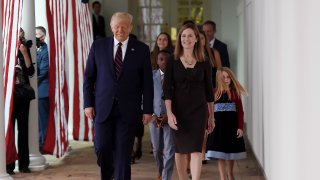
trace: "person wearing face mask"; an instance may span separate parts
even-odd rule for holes
[[[13,104],[11,114],[12,120],[11,118],[12,129],[14,135],[17,127],[17,138],[18,160],[18,164],[19,172],[24,173],[29,173],[31,172],[29,168],[30,161],[29,156],[28,133],[29,114],[30,102],[33,98],[28,98],[23,87],[26,85],[30,86],[30,82],[29,78],[33,76],[34,72],[34,68],[30,52],[30,49],[32,45],[32,41],[26,39],[24,30],[20,27],[19,37],[19,41],[18,45],[19,47],[17,56],[16,60],[15,71],[15,81],[13,97]],[[7,161],[6,168],[7,173],[11,175],[15,174],[14,170],[15,168],[15,161]],[[8,156],[13,155],[7,152],[7,158],[10,159]],[[15,141],[15,138],[12,139]]]
[[[37,27],[36,28],[36,35],[37,57],[37,70],[38,92],[38,98],[39,128],[39,148],[40,152],[43,152],[43,147],[45,140],[47,129],[49,114],[49,60],[48,49],[47,45],[44,40],[45,40],[46,34],[46,30],[43,26],[39,26]]]

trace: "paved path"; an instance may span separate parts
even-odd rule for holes
[[[40,172],[33,172],[29,174],[25,174],[17,172],[12,176],[14,179],[33,180],[65,180],[63,179],[72,180],[95,180],[100,179],[98,166],[96,164],[96,157],[94,153],[93,144],[89,142],[82,142],[70,141],[71,148],[67,155],[60,159],[53,158],[52,156],[45,156],[50,166],[45,170]],[[143,157],[135,162],[137,163],[132,165],[132,180],[155,180],[157,175],[156,170],[156,166],[152,154],[149,153],[151,149],[149,139],[148,128],[146,128],[146,135],[143,141]],[[234,171],[236,180],[264,180],[264,178],[258,167],[258,165],[252,154],[251,150],[248,148],[248,158],[237,162],[236,161]],[[219,180],[217,161],[209,161],[208,164],[204,165],[202,169],[201,180]],[[175,169],[173,177],[173,180],[179,180]]]

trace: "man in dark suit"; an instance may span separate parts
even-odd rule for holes
[[[129,34],[132,29],[132,15],[123,12],[119,12],[112,15],[110,24],[114,37],[104,38],[94,41],[91,47],[86,66],[84,78],[84,106],[86,116],[94,121],[94,144],[97,157],[97,162],[101,169],[101,179],[108,180],[112,178],[112,174],[114,174],[114,179],[119,180],[127,180],[131,179],[131,175],[130,158],[134,140],[136,125],[142,116],[144,123],[148,123],[151,119],[153,111],[153,82],[149,47],[143,43],[134,39],[129,38]],[[141,110],[141,102],[143,102],[143,110]]]
[[[230,68],[229,56],[228,54],[227,45],[219,40],[215,38],[216,30],[216,26],[215,22],[208,20],[203,24],[202,29],[205,33],[209,41],[210,47],[216,49],[220,54],[221,59],[223,68],[224,67],[228,67]]]
[[[101,9],[102,4],[98,1],[96,1],[92,3],[93,12],[92,19],[93,34],[94,40],[101,38],[106,37],[105,26],[105,21],[104,17],[100,15]]]
[[[39,149],[41,153],[44,144],[47,131],[48,122],[49,116],[49,62],[48,47],[46,43],[45,44],[46,30],[43,26],[39,26],[37,27],[36,28],[36,35],[37,57],[37,71],[38,93],[38,98],[39,128]]]

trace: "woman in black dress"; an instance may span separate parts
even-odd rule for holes
[[[173,130],[173,134],[175,146],[175,160],[178,173],[180,179],[187,179],[186,174],[187,163],[186,158],[187,154],[191,154],[191,167],[192,179],[200,179],[202,160],[201,156],[202,144],[206,128],[207,127],[208,131],[212,131],[214,126],[212,110],[213,108],[212,76],[212,69],[209,61],[205,59],[203,48],[200,42],[199,32],[196,25],[188,23],[182,26],[179,31],[174,54],[174,59],[168,60],[164,83],[164,95],[168,118],[168,124]]]

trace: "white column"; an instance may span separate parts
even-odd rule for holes
[[[31,101],[30,105],[29,122],[29,145],[30,159],[30,163],[29,167],[31,171],[39,171],[45,169],[47,165],[46,160],[43,155],[39,151],[39,142],[38,119],[38,104],[37,99]],[[29,1],[24,1],[22,14],[22,18],[21,27],[25,30],[26,39],[30,39],[33,41],[33,45],[31,49],[31,54],[33,63],[36,63],[36,57],[35,24],[35,5],[34,0],[27,0]],[[35,90],[37,95],[37,73],[35,70],[35,74],[30,80],[31,85]],[[34,64],[36,71],[36,64]]]
[[[0,154],[0,179],[3,180],[12,180],[12,179],[6,172],[6,163],[5,144],[5,136],[4,117],[4,86],[3,77],[4,76],[0,76],[0,145],[1,149]],[[2,21],[0,24],[0,74],[2,75],[3,73],[3,58],[2,39]],[[2,5],[0,2],[0,12],[2,12]],[[2,13],[0,13],[0,22],[2,19]]]

